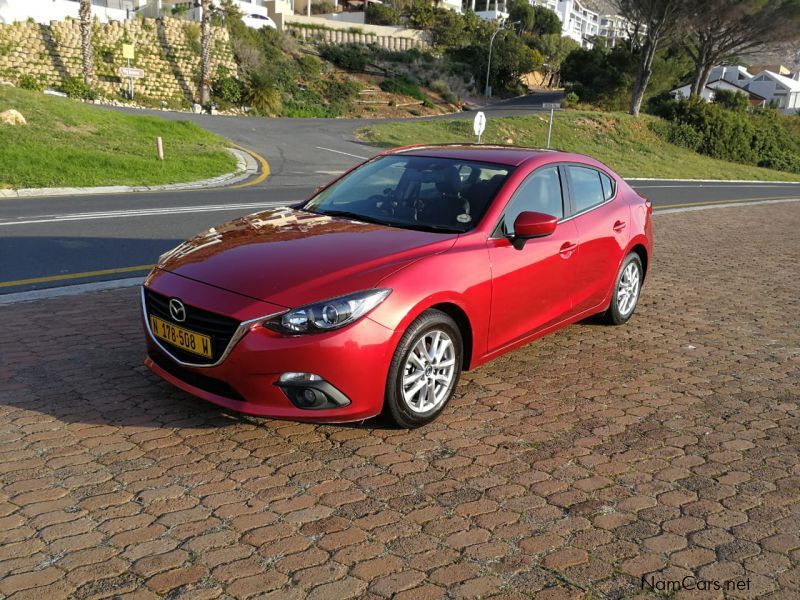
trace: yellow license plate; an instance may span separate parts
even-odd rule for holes
[[[197,333],[174,325],[155,316],[149,315],[150,326],[154,336],[160,339],[189,352],[208,358],[212,358],[212,352],[211,339],[209,336]]]

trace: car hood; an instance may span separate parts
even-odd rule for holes
[[[279,208],[243,217],[213,228],[183,243],[162,257],[157,268],[185,277],[253,298],[290,308],[376,286],[382,279],[406,265],[424,256],[444,251],[453,245],[459,235],[419,231],[366,223],[285,208]]]

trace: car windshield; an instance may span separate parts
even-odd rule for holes
[[[511,171],[509,166],[465,160],[402,155],[389,155],[369,162],[317,194],[303,208],[308,211],[404,228],[457,233],[465,232],[476,226]]]

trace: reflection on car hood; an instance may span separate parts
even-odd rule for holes
[[[292,307],[376,286],[386,276],[423,256],[444,251],[454,245],[457,235],[403,229],[298,211],[286,207],[243,217],[211,229],[180,245],[163,257],[158,268],[189,278],[257,299],[288,307]]]

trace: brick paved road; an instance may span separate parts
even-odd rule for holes
[[[669,581],[693,573],[704,580],[750,580],[750,590],[738,596],[800,597],[800,335],[797,316],[800,311],[800,206],[787,204],[658,216],[658,257],[637,317],[624,329],[581,323],[466,375],[458,394],[442,418],[428,428],[407,432],[379,426],[316,426],[227,415],[160,382],[143,368],[136,291],[126,290],[5,307],[0,312],[0,595],[18,598],[169,597],[383,598],[492,597],[622,597],[638,593],[642,573]],[[676,597],[719,597],[685,592]]]

